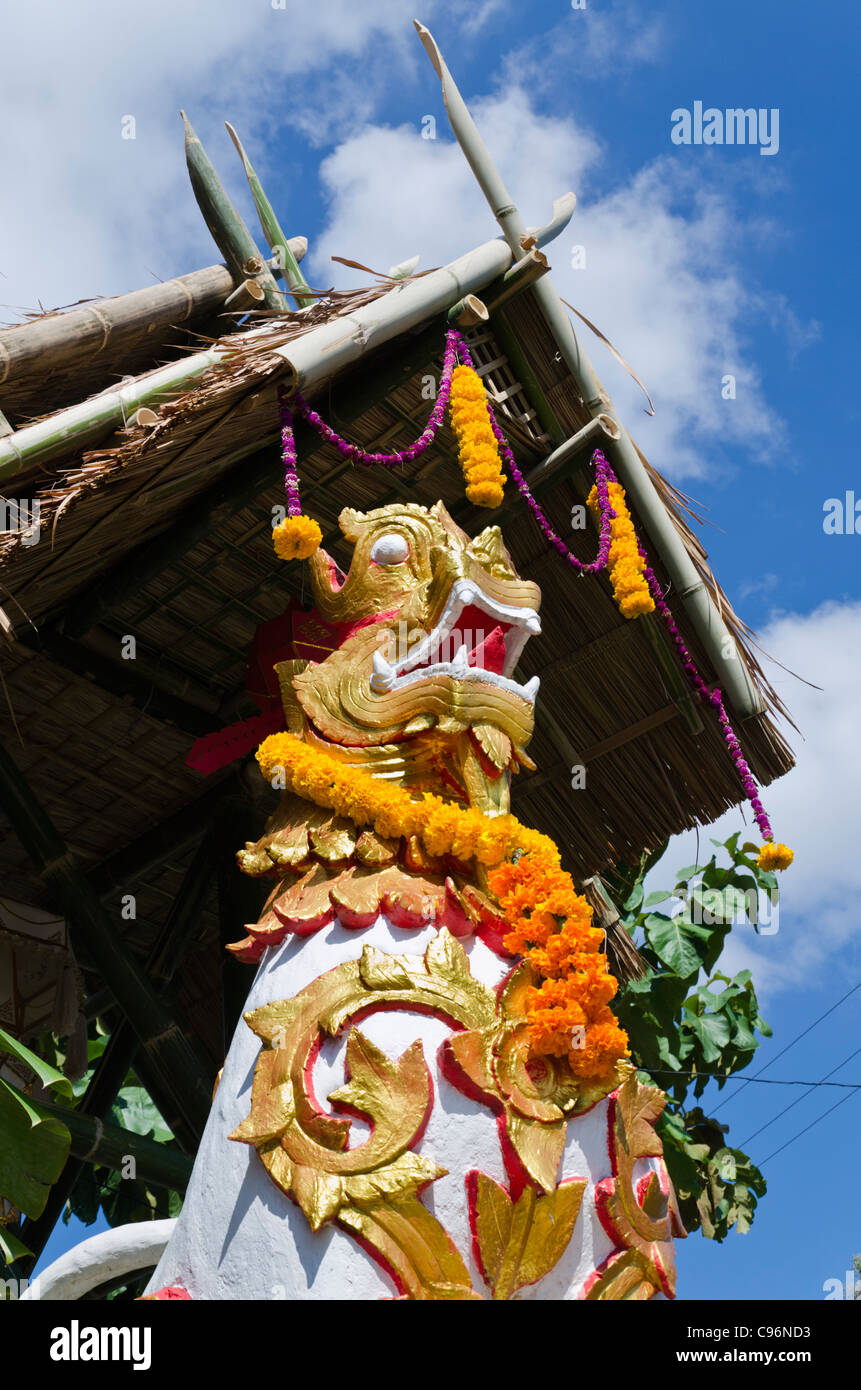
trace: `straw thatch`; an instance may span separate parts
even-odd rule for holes
[[[233,334],[230,358],[161,410],[156,427],[130,430],[58,468],[20,476],[15,491],[41,499],[44,539],[28,549],[14,536],[0,537],[0,600],[18,639],[0,652],[8,702],[3,737],[69,845],[99,879],[106,861],[162,820],[193,806],[209,785],[184,766],[193,735],[254,711],[242,692],[247,652],[257,627],[304,593],[301,566],[282,567],[272,558],[271,509],[283,502],[274,390],[286,364],[271,349],[308,324],[386,289],[377,284],[355,296],[328,297],[303,317],[266,323],[257,335]],[[603,575],[581,581],[547,546],[525,509],[513,498],[502,526],[516,566],[543,587],[543,636],[528,643],[521,664],[522,677],[541,676],[538,725],[531,749],[538,771],[516,778],[515,809],[520,818],[554,835],[577,878],[635,859],[674,832],[712,820],[741,799],[739,786],[714,715],[693,702],[657,619],[622,620]],[[353,468],[316,437],[301,458],[304,505],[321,522],[327,547],[342,565],[350,560],[336,523],[343,505],[366,509],[400,497],[429,505],[440,497],[463,524],[472,525],[451,434],[443,428],[437,446],[403,470]],[[410,339],[374,353],[334,380],[315,403],[325,418],[364,445],[394,450],[417,436],[427,416],[421,377],[440,363],[419,365],[377,402],[373,383],[396,370]],[[109,595],[128,561],[154,539],[168,545],[172,527],[263,460],[259,493],[213,513],[218,522],[129,593],[122,592],[80,639],[77,669],[49,641],[38,651],[34,630],[55,634],[72,605],[101,584]],[[560,423],[572,434],[589,418],[528,290],[509,303],[505,316]],[[521,467],[526,471],[548,453],[548,444],[491,330],[484,327],[470,336]],[[130,949],[144,955],[180,881],[188,855],[188,840],[126,883],[138,896],[138,920],[121,924]],[[86,679],[88,652],[119,667],[122,635],[136,635],[140,681],[152,683],[154,709],[160,691],[180,696],[173,724]],[[742,657],[772,711],[780,709],[692,531],[687,500],[651,469],[658,490],[741,647]],[[212,905],[201,917],[195,993],[181,996],[214,1053],[220,1044],[206,993],[218,992],[218,926]],[[541,502],[555,527],[584,560],[595,553],[595,532],[570,530],[571,506],[583,501],[591,484],[589,450]],[[764,785],[791,767],[791,756],[770,715],[746,720],[737,731],[755,776]],[[41,901],[42,891],[17,840],[9,835],[0,849],[7,893],[25,901]],[[684,610],[669,594],[674,616],[707,682],[716,678]],[[572,790],[571,770],[576,763],[586,766],[586,788]],[[120,889],[104,885],[109,904],[118,904]],[[649,557],[669,589],[659,555]]]

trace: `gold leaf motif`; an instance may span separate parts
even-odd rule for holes
[[[607,1299],[648,1297],[660,1290],[671,1298],[675,1291],[675,1262],[673,1235],[685,1236],[654,1124],[666,1104],[666,1096],[655,1087],[642,1085],[634,1069],[628,1065],[626,1079],[611,1099],[611,1147],[614,1175],[596,1184],[596,1206],[601,1223],[620,1249],[606,1263],[601,1279],[587,1297]],[[636,1166],[640,1159],[658,1159],[657,1166],[640,1176]],[[647,1281],[652,1293],[644,1294],[636,1279]]]
[[[325,863],[338,863],[350,859],[356,846],[357,832],[353,823],[341,817],[331,817],[326,824],[316,829],[312,829],[310,837],[315,854]]]
[[[506,1300],[523,1287],[538,1282],[558,1263],[570,1241],[587,1184],[585,1179],[575,1179],[562,1184],[547,1196],[539,1197],[531,1187],[525,1187],[515,1204],[507,1191],[480,1171],[474,1175],[475,1183],[472,1200],[476,1236],[484,1276],[491,1288],[495,1300]]]
[[[375,832],[366,829],[361,834],[356,844],[356,854],[361,863],[373,866],[384,866],[393,862],[397,856],[399,844],[397,840],[378,836]]]
[[[565,1122],[552,1123],[517,1112],[526,1100],[500,1089],[493,1051],[521,1022],[506,1010],[519,993],[510,987],[500,997],[472,976],[464,947],[443,927],[421,955],[392,955],[366,945],[360,961],[347,961],[322,975],[291,1000],[266,1005],[248,1014],[247,1021],[264,1043],[255,1070],[250,1114],[230,1137],[254,1145],[274,1181],[297,1200],[314,1230],[333,1219],[356,1234],[392,1272],[402,1294],[417,1299],[475,1299],[465,1262],[438,1221],[419,1199],[420,1190],[447,1171],[412,1148],[430,1105],[431,1085],[420,1039],[392,1060],[355,1027],[347,1037],[346,1082],[330,1094],[331,1102],[357,1109],[372,1121],[371,1134],[353,1149],[347,1146],[350,1121],[321,1110],[307,1086],[311,1061],[321,1033],[338,1034],[353,1015],[393,1003],[430,1009],[456,1026],[447,1048],[454,1062],[495,1108],[504,1109],[508,1136],[531,1182],[551,1195],[539,1196],[530,1184],[515,1203],[494,1184],[483,1190],[482,1227],[486,1245],[489,1220],[508,1232],[497,1265],[488,1253],[497,1298],[537,1280],[558,1261],[572,1231],[580,1200],[575,1183],[554,1187],[565,1136]]]
[[[376,948],[366,945],[363,950],[360,965],[361,982],[369,989],[378,990],[408,990],[412,988],[413,981],[409,971],[410,958],[390,955]]]
[[[415,1194],[428,1183],[447,1174],[448,1170],[420,1155],[408,1151],[382,1169],[376,1171],[343,1179],[345,1193],[355,1205],[362,1207],[376,1204],[383,1199]]]
[[[430,943],[425,954],[425,963],[429,974],[453,984],[468,988],[474,983],[465,949],[460,943],[447,929],[443,928],[436,935]]]
[[[505,733],[492,724],[482,723],[472,727],[471,733],[487,760],[501,771],[509,766],[512,755],[512,743]]]
[[[340,1177],[303,1165],[297,1165],[293,1170],[291,1187],[293,1194],[303,1211],[313,1230],[318,1230],[322,1224],[336,1215],[343,1201],[342,1183]]]
[[[554,1191],[565,1142],[566,1126],[564,1119],[553,1125],[526,1119],[509,1109],[506,1127],[508,1136],[523,1166],[531,1179],[547,1193]]]
[[[387,1108],[401,1099],[406,1103],[421,1087],[427,1076],[422,1044],[419,1039],[409,1046],[398,1061],[393,1062],[355,1027],[349,1035],[346,1053],[346,1067],[350,1080],[329,1095],[331,1103],[349,1105],[377,1121],[384,1117]]]

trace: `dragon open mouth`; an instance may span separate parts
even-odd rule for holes
[[[522,686],[511,677],[528,636],[540,633],[540,621],[534,609],[503,604],[487,595],[470,579],[457,579],[451,588],[443,613],[433,631],[424,635],[410,632],[406,650],[386,653],[383,649],[374,654],[371,687],[376,693],[387,693],[435,676],[450,676],[460,680],[477,680],[497,686],[534,704],[539,685],[538,676]]]

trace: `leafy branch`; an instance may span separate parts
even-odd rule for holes
[[[734,923],[746,920],[757,932],[770,927],[777,904],[777,877],[756,867],[756,846],[740,843],[740,832],[723,842],[712,841],[730,863],[719,864],[717,853],[704,865],[691,865],[677,871],[673,887],[645,894],[644,881],[667,847],[642,858],[636,869],[608,877],[608,883],[623,906],[621,922],[636,945],[646,967],[645,976],[622,985],[614,1007],[630,1038],[633,1061],[668,1093],[671,1100],[658,1125],[686,1229],[700,1229],[707,1238],[722,1241],[733,1227],[742,1234],[750,1228],[758,1200],[766,1193],[766,1179],[746,1154],[727,1145],[727,1128],[688,1102],[700,1098],[713,1079],[721,1090],[729,1077],[747,1068],[761,1040],[772,1033],[760,1012],[750,971],[741,971],[732,979],[715,968]]]

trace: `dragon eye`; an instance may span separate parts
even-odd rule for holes
[[[396,533],[389,533],[378,538],[373,545],[371,552],[371,560],[380,565],[394,565],[402,563],[409,557],[409,545],[407,540],[403,535]]]

